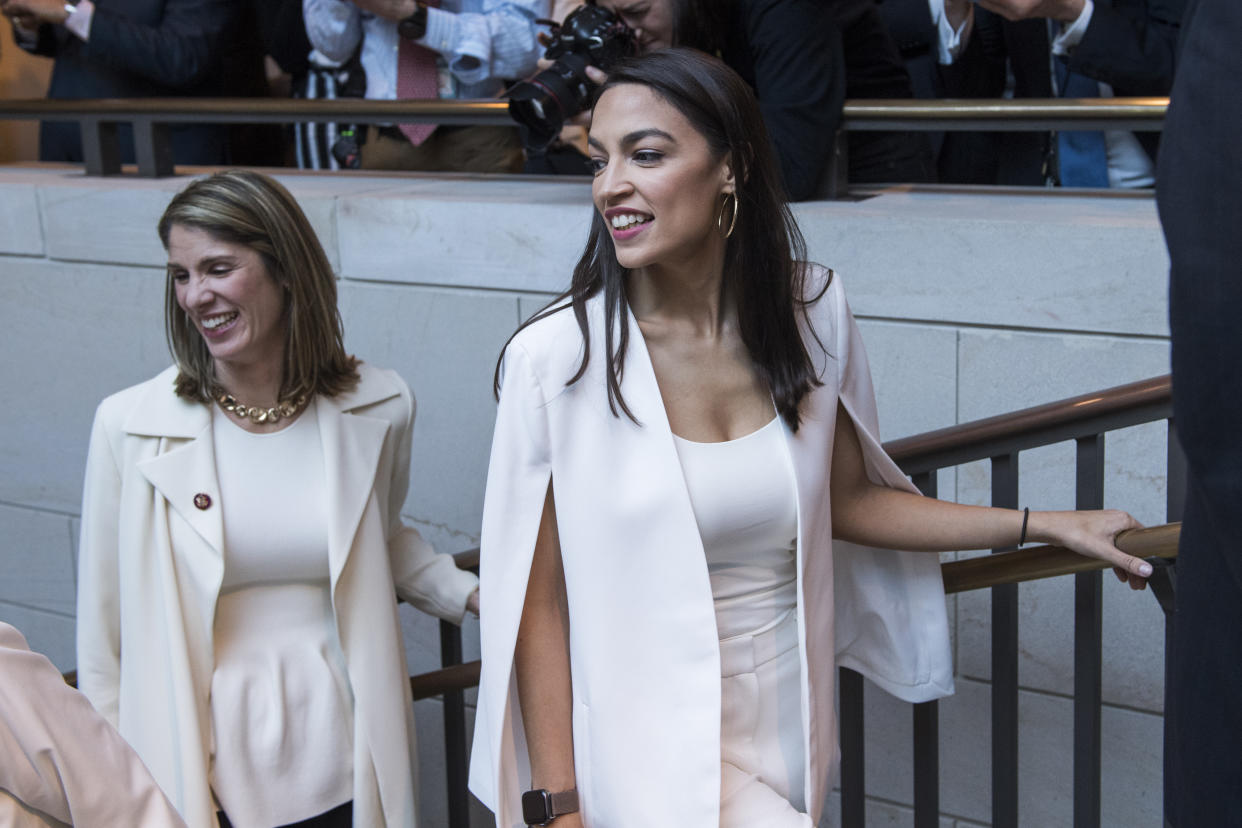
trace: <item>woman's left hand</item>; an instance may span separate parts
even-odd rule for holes
[[[1091,510],[1093,511],[1030,512],[1027,535],[1028,539],[1064,546],[1086,557],[1094,558],[1111,564],[1118,579],[1129,584],[1132,589],[1144,589],[1152,570],[1151,565],[1120,550],[1115,544],[1116,535],[1125,530],[1143,528],[1141,524],[1126,512],[1115,510]]]
[[[478,617],[480,612],[480,608],[479,589],[476,587],[468,597],[466,603],[466,611]]]

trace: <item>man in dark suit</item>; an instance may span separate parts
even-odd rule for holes
[[[53,99],[220,95],[222,90],[221,52],[235,32],[239,4],[233,0],[117,0],[96,6],[91,0],[0,0],[0,11],[13,21],[15,40],[29,52],[55,58],[48,94]],[[226,155],[223,127],[194,125],[173,129],[174,162],[184,164],[224,163]],[[44,122],[40,133],[40,160],[81,162],[82,154],[78,124],[70,122]],[[126,126],[120,132],[123,161],[133,161],[132,135]]]
[[[1110,86],[1117,96],[1167,96],[1173,81],[1174,56],[1185,0],[978,0],[973,32],[959,60],[942,71],[946,97],[999,97],[1004,90],[1006,57],[1015,80],[1014,97],[1048,97],[1065,93],[1065,72]],[[1056,171],[1045,166],[1051,145],[1043,135],[1012,139],[1001,133],[986,137],[963,135],[951,143],[968,143],[969,149],[950,146],[941,160],[941,179],[985,184],[974,166],[982,148],[991,148],[992,165],[1014,165],[1021,171],[1003,183],[1040,184]],[[1132,179],[1127,185],[1150,181],[1151,163],[1157,150],[1156,133],[1136,133],[1139,147],[1118,147],[1119,140],[1111,137],[1108,149],[1110,167],[1123,167],[1120,176],[1114,168],[1113,180]],[[972,14],[970,0],[944,0],[949,19],[962,19]],[[1064,70],[1058,78],[1050,70],[1049,49]],[[1134,168],[1147,168],[1141,176]],[[1083,98],[1099,93],[1095,88]]]
[[[1178,436],[1188,460],[1189,474],[1177,572],[1170,678],[1166,702],[1165,813],[1173,828],[1238,825],[1242,817],[1242,572],[1242,235],[1242,170],[1238,150],[1242,127],[1242,4],[1236,0],[1191,0],[1183,21],[1185,31],[1159,158],[1157,200],[1170,254],[1170,308],[1174,410]]]

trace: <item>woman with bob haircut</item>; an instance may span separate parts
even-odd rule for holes
[[[306,217],[284,186],[259,173],[229,170],[195,181],[173,198],[157,227],[167,252],[166,329],[175,364],[157,377],[107,398],[96,413],[87,465],[82,518],[78,604],[79,687],[137,751],[191,828],[222,826],[412,826],[416,825],[414,723],[396,597],[452,622],[477,605],[476,579],[433,550],[399,515],[407,493],[414,399],[398,374],[359,361],[345,353],[333,271]]]
[[[502,354],[497,418],[482,526],[482,672],[470,784],[501,826],[811,826],[818,822],[838,757],[834,701],[836,666],[847,664],[902,699],[921,702],[953,691],[952,670],[939,557],[929,552],[1049,540],[1111,563],[1138,587],[1151,566],[1116,549],[1114,535],[1138,524],[1124,512],[1027,512],[947,503],[920,496],[881,448],[868,363],[838,275],[805,259],[803,240],[780,196],[779,179],[754,97],[744,82],[720,61],[693,50],[670,49],[627,62],[612,71],[596,102],[590,134],[595,215],[569,290],[516,331]]]

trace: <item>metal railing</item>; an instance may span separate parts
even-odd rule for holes
[[[1076,445],[1076,509],[1097,509],[1103,507],[1105,434],[1116,429],[1163,420],[1168,423],[1168,489],[1166,509],[1169,521],[1181,520],[1186,465],[1173,429],[1170,377],[1164,376],[902,440],[887,445],[888,452],[926,495],[936,495],[936,473],[939,469],[984,459],[991,461],[993,506],[1018,508],[1019,454],[1025,450],[1073,439]],[[1099,570],[1075,574],[1073,808],[1075,828],[1094,828],[1100,826],[1102,671],[1102,582]],[[991,587],[992,645],[992,825],[996,828],[1015,828],[1018,824],[1018,584],[1001,583]],[[842,764],[842,813],[844,825],[861,825],[865,794],[862,766],[863,689],[861,677],[844,668],[841,672]],[[916,828],[939,825],[938,703],[914,704],[914,803]],[[1171,617],[1172,579],[1167,567],[1157,566],[1151,579],[1153,591],[1166,613],[1166,630]],[[977,563],[946,564],[944,569],[969,569]]]
[[[997,549],[991,555],[941,564],[947,594],[986,588],[992,589],[992,825],[997,828],[1018,826],[1018,582],[1075,574],[1074,803],[1074,828],[1097,828],[1101,824],[1102,598],[1101,570],[1107,565],[1056,547],[1042,546],[1019,550]],[[1170,377],[1163,376],[886,443],[885,449],[927,496],[935,496],[937,470],[983,459],[992,460],[992,505],[1018,507],[1018,456],[1021,451],[1070,440],[1077,443],[1077,509],[1102,509],[1105,434],[1113,430],[1163,420],[1168,422],[1168,520],[1180,520],[1185,484],[1185,461],[1173,433]],[[864,682],[860,674],[843,667],[839,670],[841,767],[841,824],[850,827],[865,825],[864,726]],[[913,705],[915,828],[939,826],[939,722],[937,701]],[[1155,567],[1149,583],[1166,616],[1166,643],[1172,618],[1172,565],[1181,524],[1174,523],[1120,534],[1117,543],[1126,553],[1150,559]],[[450,828],[468,828],[464,716],[452,732],[446,719],[445,738],[460,741],[449,753],[460,766],[449,769],[448,806]],[[478,662],[417,677],[424,694],[458,694],[477,683]],[[463,565],[477,565],[477,549],[462,558]]]
[[[210,124],[322,122],[363,123],[433,123],[457,125],[512,125],[504,100],[471,100],[443,101],[343,99],[317,100],[252,98],[164,98],[158,99],[32,100],[0,100],[0,119],[74,121],[80,123],[85,167],[89,176],[115,175],[121,172],[117,125],[132,123],[138,174],[147,178],[174,175],[170,127],[175,124]],[[1156,131],[1162,129],[1168,98],[1111,98],[1107,99],[1033,99],[1011,100],[948,99],[928,100],[857,99],[844,102],[842,125],[836,136],[825,137],[834,144],[826,177],[830,184],[830,195],[844,193],[847,162],[844,134],[851,131],[1008,131],[1061,129]]]

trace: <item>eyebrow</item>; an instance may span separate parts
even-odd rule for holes
[[[228,260],[230,261],[235,258],[234,254],[221,252],[222,253],[210,253],[200,258],[195,264],[200,267],[206,267],[218,261]],[[184,270],[186,266],[169,260],[167,264],[168,269],[178,268]]]
[[[662,138],[676,144],[675,138],[670,134],[662,130],[655,128],[646,128],[629,132],[622,138],[620,143],[623,148],[629,147],[647,138],[655,137]],[[605,150],[603,146],[599,141],[592,137],[588,136],[588,144],[601,150]]]

